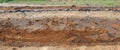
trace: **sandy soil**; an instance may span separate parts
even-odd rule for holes
[[[101,45],[97,45],[95,46],[84,46],[70,47],[66,47],[60,46],[56,46],[52,47],[54,46],[50,46],[38,47],[12,47],[4,46],[0,46],[0,50],[119,50],[120,48],[120,46],[118,45],[109,45],[105,46]]]

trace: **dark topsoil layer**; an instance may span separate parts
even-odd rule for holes
[[[120,11],[120,7],[85,7],[73,5],[71,6],[0,6],[0,10],[19,10],[17,11],[26,10],[31,10],[35,9],[44,10],[42,11],[47,10],[52,10],[65,11]]]

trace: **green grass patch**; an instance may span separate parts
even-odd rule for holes
[[[1,3],[4,3],[2,2],[7,3],[11,3],[24,4],[32,4],[45,5],[74,5],[72,4],[77,5],[83,5],[96,6],[120,6],[120,0],[71,0],[65,1],[67,0],[63,1],[55,1],[41,0],[0,0]]]

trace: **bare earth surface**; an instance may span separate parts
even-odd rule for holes
[[[33,47],[35,46],[29,47],[12,47],[4,46],[0,46],[0,50],[119,50],[120,48],[120,46],[118,45],[113,45],[105,46],[101,45],[97,45],[95,46],[83,46],[69,47],[65,47],[61,46],[63,47],[59,46],[51,46],[37,47]]]
[[[38,9],[33,11],[32,10],[36,7],[32,8],[28,7],[22,8],[17,8],[17,9],[13,7],[7,8],[3,8],[5,7],[0,8],[2,10],[0,13],[0,50],[119,50],[120,46],[120,39],[120,15],[119,8],[102,8],[104,9],[96,8],[94,9],[100,9],[101,10],[92,11],[89,9],[85,8],[85,9],[77,7],[73,5],[71,9],[68,5],[68,7],[66,7],[66,6],[61,9],[55,7],[53,8],[49,7],[39,7],[39,9],[43,9],[38,11]],[[27,9],[30,8],[30,10],[24,10]],[[62,10],[65,9],[66,9],[67,8],[67,10]],[[54,12],[53,10],[55,8]],[[45,10],[48,9],[50,10]],[[11,9],[12,8],[14,9]],[[50,8],[52,9],[49,9]],[[68,9],[69,8],[69,11]],[[107,9],[109,10],[106,10]],[[80,11],[77,11],[78,10]]]

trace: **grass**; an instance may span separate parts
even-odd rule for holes
[[[13,3],[26,4],[34,4],[47,5],[74,5],[72,4],[77,5],[87,5],[100,6],[120,6],[120,0],[77,0],[69,1],[71,0],[67,1],[55,1],[41,0],[0,0],[1,4],[2,2],[9,3]]]

